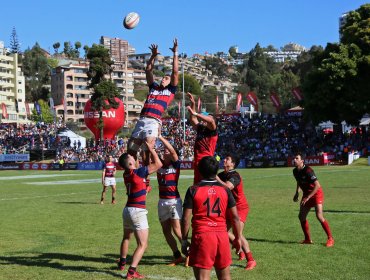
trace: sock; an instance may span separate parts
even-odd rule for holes
[[[331,238],[332,238],[331,231],[328,223],[326,220],[323,222],[321,222],[321,224],[323,228],[327,235],[328,239]]]
[[[306,220],[302,222],[301,221],[301,226],[304,233],[305,239],[306,240],[311,240],[310,235],[309,229],[309,225],[307,220]]]
[[[122,264],[126,264],[126,258],[124,258],[120,257],[120,263]]]
[[[251,250],[250,252],[246,253],[246,256],[247,262],[252,261],[254,261],[254,259],[252,255],[252,254]]]
[[[179,250],[177,250],[177,251],[173,253],[175,259],[177,259],[181,257],[181,254]]]
[[[130,266],[128,270],[129,275],[130,274],[134,274],[136,271],[136,267],[134,267]]]

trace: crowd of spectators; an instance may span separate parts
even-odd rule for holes
[[[297,151],[301,151],[307,156],[319,155],[325,152],[330,152],[335,154],[337,160],[341,160],[348,151],[356,151],[361,152],[370,145],[370,131],[364,127],[357,127],[345,133],[320,129],[310,123],[306,123],[302,117],[278,115],[255,115],[251,118],[237,114],[226,114],[218,117],[218,130],[219,136],[216,153],[221,158],[231,151],[238,154],[242,159],[249,160],[285,160]],[[0,154],[8,153],[22,153],[40,149],[55,150],[55,162],[62,158],[67,162],[93,162],[102,161],[110,154],[116,159],[126,150],[127,138],[119,138],[96,145],[92,138],[87,142],[86,147],[81,147],[80,143],[71,143],[70,139],[58,136],[59,132],[65,129],[64,125],[59,122],[51,124],[45,124],[41,123],[16,125],[12,124],[0,124]],[[163,120],[162,135],[179,151],[181,160],[193,160],[193,149],[196,133],[190,125],[176,119],[169,118]]]

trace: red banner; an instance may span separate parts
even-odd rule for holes
[[[8,117],[7,108],[5,104],[6,103],[2,103],[2,115],[4,119],[7,119]]]
[[[292,91],[293,96],[297,99],[296,100],[300,101],[303,100],[303,96],[299,88],[293,88]]]
[[[181,118],[181,103],[179,100],[178,105],[178,117]]]
[[[240,111],[240,108],[242,100],[242,94],[240,93],[238,93],[237,98],[236,111]]]
[[[199,114],[201,110],[201,100],[199,96],[198,98],[198,101],[197,108]]]
[[[26,112],[28,119],[30,116],[30,112],[29,103],[26,102],[25,104]]]
[[[279,97],[276,93],[272,92],[274,93],[271,93],[270,98],[274,106],[277,110],[279,110],[281,106],[281,103]]]
[[[252,91],[251,91],[246,95],[248,96],[246,96],[249,102],[255,107],[256,111],[258,111],[258,100],[256,94]]]

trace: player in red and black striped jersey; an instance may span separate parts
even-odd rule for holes
[[[249,211],[249,206],[245,194],[244,195],[243,181],[239,173],[235,169],[239,164],[240,160],[238,156],[233,154],[227,154],[223,161],[224,165],[224,171],[219,173],[218,176],[219,182],[225,186],[230,189],[236,202],[237,211],[240,218],[242,231],[243,232],[244,227]],[[247,264],[245,268],[247,270],[252,270],[256,266],[256,262],[254,259],[250,250],[249,244],[245,237],[242,234],[241,238],[242,242],[242,250],[239,254],[239,260],[247,259]],[[234,234],[229,231],[229,235],[230,241],[234,241]],[[228,215],[228,230],[232,229],[231,228],[230,215]]]
[[[116,203],[115,199],[116,189],[116,182],[115,178],[116,168],[115,164],[113,162],[113,158],[112,156],[108,156],[105,163],[103,168],[102,179],[103,190],[101,196],[100,204],[104,204],[105,195],[107,187],[111,185],[112,191],[112,204]]]
[[[138,162],[133,156],[127,153],[122,154],[119,159],[119,164],[124,170],[123,176],[128,198],[125,208],[123,210],[123,217],[124,231],[120,249],[120,260],[118,264],[119,269],[123,270],[126,263],[126,258],[128,253],[130,236],[131,237],[134,232],[136,238],[137,246],[132,257],[132,262],[127,274],[127,279],[138,278],[142,276],[135,270],[141,259],[147,246],[148,240],[149,228],[147,219],[146,200],[146,186],[145,179],[148,175],[157,171],[162,165],[162,164],[156,152],[150,145],[146,143],[150,154],[152,158],[152,162],[149,165],[138,168]]]
[[[231,191],[216,180],[218,168],[218,162],[213,156],[206,156],[201,159],[199,163],[200,172],[204,179],[197,184],[192,186],[187,190],[183,206],[183,217],[181,223],[181,227],[183,239],[182,244],[182,249],[183,253],[189,252],[189,265],[193,267],[194,274],[196,279],[210,279],[211,267],[215,267],[216,272],[218,279],[230,279],[230,273],[231,255],[227,230],[227,210],[230,211],[232,218],[231,222],[235,233],[235,239],[233,244],[239,251],[241,247],[241,230],[239,218],[236,207],[236,203]],[[190,220],[192,227],[192,234],[191,245],[187,240],[190,227]]]
[[[158,84],[154,81],[154,77],[153,73],[155,60],[159,53],[158,50],[158,45],[153,44],[150,46],[151,54],[146,67],[146,78],[149,91],[138,121],[137,122],[128,142],[128,151],[132,156],[136,157],[141,146],[142,150],[142,158],[145,165],[149,164],[150,159],[148,152],[145,148],[146,146],[142,143],[145,141],[154,147],[156,139],[160,134],[162,122],[161,123],[162,115],[174,98],[177,90],[178,80],[178,42],[176,37],[173,42],[173,47],[169,49],[173,52],[173,63],[171,76],[165,75],[162,79],[160,84]],[[147,184],[147,188],[150,189],[149,183],[150,181],[148,176],[146,182]]]
[[[197,134],[194,146],[194,162],[193,166],[194,172],[194,184],[198,183],[202,178],[202,177],[199,171],[198,164],[201,159],[206,156],[214,156],[217,142],[218,138],[217,127],[217,121],[215,117],[211,114],[207,115],[197,114],[195,108],[195,101],[191,93],[188,92],[187,95],[190,99],[191,105],[187,107],[190,115],[190,122],[193,127],[197,132]]]
[[[305,244],[313,244],[310,236],[309,225],[307,220],[307,216],[311,208],[315,206],[316,216],[320,222],[324,230],[327,235],[327,239],[326,246],[331,248],[334,244],[334,239],[333,239],[329,225],[327,221],[323,215],[323,210],[324,194],[321,185],[318,180],[312,168],[304,164],[304,160],[303,155],[299,153],[295,155],[294,161],[294,165],[296,166],[293,170],[293,174],[297,182],[296,192],[293,198],[294,201],[297,202],[299,197],[299,189],[303,190],[303,196],[300,205],[299,219],[301,224],[302,229],[304,233],[305,239],[300,243]]]
[[[164,151],[163,156],[161,159],[163,166],[157,172],[157,177],[159,188],[158,215],[165,238],[173,253],[174,259],[169,265],[174,266],[185,261],[178,249],[175,237],[181,242],[182,238],[181,233],[180,219],[182,218],[182,203],[178,189],[178,182],[180,174],[180,163],[178,155],[176,151],[170,143],[163,137],[159,135],[159,139],[164,144]]]

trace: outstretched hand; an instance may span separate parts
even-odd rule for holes
[[[168,48],[174,53],[177,52],[178,44],[177,38],[176,37],[173,41],[173,47],[172,48]]]
[[[150,51],[151,49],[152,56],[157,56],[159,54],[158,49],[158,45],[154,44],[151,44],[151,46],[149,46]]]
[[[192,105],[196,103],[195,102],[193,95],[189,92],[186,93],[186,94],[189,98],[190,101]]]

